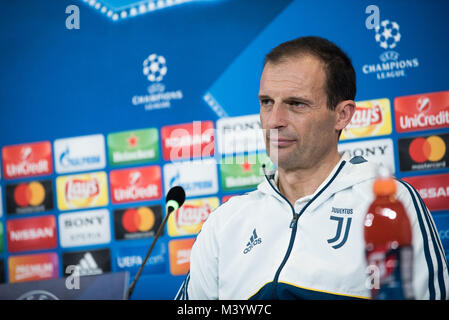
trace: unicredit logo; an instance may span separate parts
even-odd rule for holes
[[[48,162],[45,160],[41,160],[33,163],[29,163],[25,161],[21,163],[17,164],[8,164],[6,167],[6,172],[7,176],[23,176],[36,175],[44,173],[48,171],[49,169]]]
[[[156,166],[152,166],[150,167],[146,167],[135,169],[124,169],[111,171],[110,178],[112,201],[115,203],[134,201],[139,201],[156,199],[161,197],[161,178],[160,167]]]
[[[38,142],[40,143],[35,143],[23,145],[7,146],[3,148],[2,153],[5,178],[15,178],[33,176],[50,174],[52,172],[51,151],[51,144],[48,142]]]
[[[449,111],[441,111],[436,115],[425,115],[424,113],[418,114],[412,117],[408,116],[401,116],[399,120],[401,129],[417,129],[415,128],[424,129],[429,127],[449,125]]]
[[[166,142],[166,147],[180,147],[189,146],[197,144],[208,143],[212,141],[213,141],[213,134],[209,133],[203,133],[205,134],[197,135],[189,135],[178,137],[167,138],[165,142]]]
[[[166,126],[161,129],[162,138],[163,154],[164,159],[169,161],[179,159],[195,157],[211,157],[214,153],[214,129],[212,121],[205,121],[201,122],[197,121],[196,122],[178,125]]]
[[[418,112],[426,112],[431,108],[431,104],[430,100],[427,96],[423,96],[419,98],[418,99],[416,105]]]
[[[413,161],[417,163],[422,163],[428,161],[434,162],[439,161],[443,158],[446,152],[446,145],[444,141],[441,137],[437,136],[431,136],[426,138],[422,137],[417,138],[413,140],[410,144],[409,150],[409,154]]]
[[[395,102],[396,124],[398,132],[404,132],[416,130],[443,128],[449,126],[449,91],[442,92],[430,93],[423,95],[415,95],[395,98]]]
[[[136,183],[140,182],[141,176],[142,176],[141,172],[137,171],[136,171],[129,173],[129,182],[131,185],[135,185]]]
[[[139,170],[130,172],[128,180],[130,185],[126,188],[122,188],[118,187],[114,189],[114,199],[117,201],[132,201],[149,198],[157,197],[159,190],[157,184],[152,184],[145,186],[140,186],[138,185],[141,181],[142,174]]]
[[[119,188],[114,189],[114,199],[117,201],[131,201],[142,200],[148,198],[153,198],[158,196],[159,190],[157,185],[149,185],[145,187],[139,187],[134,185],[125,189]]]

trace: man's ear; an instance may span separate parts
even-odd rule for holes
[[[335,130],[338,131],[343,130],[350,122],[354,113],[356,108],[356,103],[352,100],[345,100],[343,101],[342,101],[336,106],[335,111],[336,117]]]

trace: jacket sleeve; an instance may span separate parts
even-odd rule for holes
[[[409,216],[412,227],[413,247],[413,257],[414,261],[413,268],[413,282],[415,298],[420,300],[427,299],[433,300],[438,299],[449,299],[449,278],[447,262],[440,238],[436,228],[431,214],[418,193],[410,184],[399,179],[398,198],[403,204]]]
[[[216,212],[213,212],[205,222],[192,247],[190,259],[190,269],[175,298],[177,300],[195,300],[218,299],[218,247],[216,239],[214,227]]]

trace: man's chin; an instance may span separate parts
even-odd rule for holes
[[[275,152],[270,152],[269,157],[273,164],[278,168],[287,168],[291,167],[294,163],[294,161],[293,161],[287,157],[283,156],[281,156],[278,152],[274,153]]]

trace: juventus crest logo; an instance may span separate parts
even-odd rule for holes
[[[337,228],[335,236],[332,238],[327,240],[328,243],[331,244],[332,248],[337,249],[341,248],[346,242],[348,238],[350,228],[352,219],[352,217],[330,216],[330,220],[338,221],[337,222]]]

